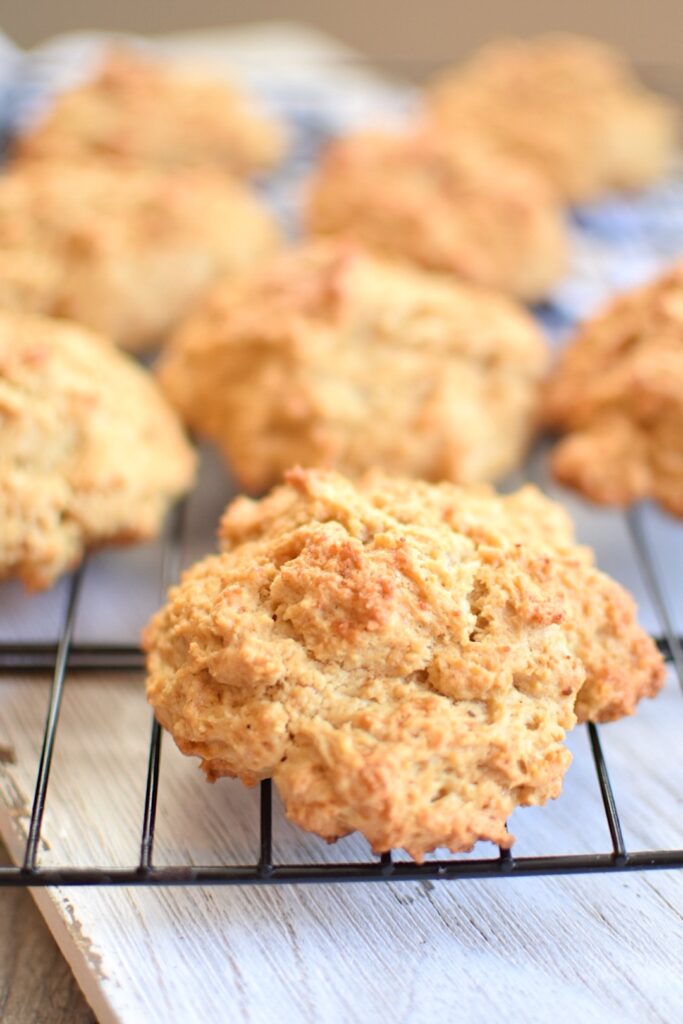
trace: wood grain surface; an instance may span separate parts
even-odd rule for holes
[[[683,1017],[683,978],[679,969],[683,938],[683,876],[666,874],[428,884],[289,887],[275,889],[57,890],[35,892],[40,906],[100,1020],[135,1024],[157,1020],[191,1024],[227,1019],[254,1024],[285,1022],[392,1021],[427,1024],[436,1020],[574,1022],[577,1013],[595,1024],[672,1024]],[[149,719],[139,679],[73,678],[67,684],[41,853],[43,864],[134,864],[137,850]],[[635,718],[602,731],[630,848],[681,843],[680,799],[683,771],[679,755],[683,702],[673,683],[657,702],[648,703]],[[229,781],[207,786],[192,762],[164,743],[156,857],[158,863],[253,862],[257,844],[257,794]],[[570,737],[575,759],[561,799],[545,809],[520,810],[512,820],[520,854],[608,849],[608,839],[583,729]],[[47,690],[46,681],[25,678],[0,682],[0,744],[15,751],[0,773],[0,829],[16,855],[23,840]],[[300,859],[367,859],[367,848],[357,836],[329,847],[291,827],[276,808],[274,853],[280,863]]]
[[[29,893],[18,889],[0,891],[0,1021],[7,1024],[93,1024],[95,1020],[67,963],[58,948]],[[10,863],[5,848],[0,844],[0,863]]]

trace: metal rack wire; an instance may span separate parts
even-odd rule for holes
[[[154,865],[154,836],[159,789],[162,731],[153,720],[149,743],[145,793],[140,830],[138,863],[127,867],[41,867],[38,854],[63,691],[69,672],[96,670],[100,672],[142,671],[143,653],[135,646],[74,644],[73,638],[83,571],[83,566],[70,580],[60,636],[57,644],[0,644],[0,672],[52,672],[52,680],[23,860],[19,866],[0,866],[0,886],[139,885],[155,886],[225,884],[263,884],[492,878],[683,868],[683,849],[630,850],[626,848],[620,817],[597,726],[587,725],[596,778],[612,848],[601,853],[515,857],[509,850],[499,849],[498,856],[488,858],[431,860],[422,864],[395,860],[390,852],[366,863],[274,863],[272,845],[272,791],[269,779],[261,783],[259,856],[256,864],[201,866],[188,864]],[[683,642],[674,630],[642,521],[642,509],[636,507],[625,514],[629,533],[663,633],[657,640],[664,657],[673,665],[683,692]],[[185,506],[179,504],[172,516],[164,549],[162,579],[164,589],[176,578],[180,567]]]
[[[0,867],[0,886],[145,885],[264,884],[493,878],[683,868],[683,849],[630,850],[626,847],[618,808],[597,726],[587,724],[595,777],[612,846],[603,852],[516,857],[509,850],[499,849],[497,856],[479,859],[453,858],[416,863],[394,859],[391,852],[365,863],[276,863],[273,857],[273,826],[271,781],[260,783],[259,858],[252,864],[209,866],[182,864],[156,866],[154,859],[155,824],[160,786],[162,731],[153,720],[148,745],[145,792],[139,831],[138,862],[124,868],[96,865],[85,867],[40,865],[39,849],[63,694],[69,675],[83,671],[140,673],[145,669],[141,648],[127,644],[83,644],[74,642],[74,631],[85,565],[70,578],[58,642],[0,643],[0,673],[51,673],[52,678],[26,840],[20,865]],[[663,656],[673,665],[683,691],[683,643],[674,630],[642,521],[643,510],[637,507],[626,513],[627,530],[659,621],[660,634],[656,639]],[[176,578],[180,567],[184,525],[184,506],[179,504],[171,518],[164,548],[162,579],[164,589]],[[680,97],[683,90],[679,68],[657,68],[655,78],[662,78],[668,92]],[[394,60],[390,69],[422,80],[427,69],[417,62],[397,67]]]

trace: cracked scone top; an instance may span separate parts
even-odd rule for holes
[[[218,171],[195,169],[162,172],[142,167],[114,167],[98,161],[80,164],[51,161],[17,165],[0,177],[0,308],[66,317],[106,334],[125,347],[138,351],[161,341],[206,287],[219,276],[248,267],[277,246],[278,233],[271,217],[247,187]]]
[[[42,119],[14,142],[13,155],[19,158],[79,159],[86,157],[122,158],[164,167],[194,164],[214,164],[239,175],[269,167],[281,157],[284,146],[281,127],[259,113],[237,89],[223,82],[129,50],[117,49],[107,54],[92,78],[60,95]]]
[[[642,87],[618,53],[597,41],[568,35],[549,35],[530,40],[504,40],[488,45],[462,66],[439,77],[427,94],[427,109],[438,130],[465,145],[470,138],[488,141],[501,152],[527,161],[553,185],[559,195],[570,201],[584,201],[612,189],[628,189],[644,186],[665,172],[675,153],[678,123],[673,104]]]
[[[653,282],[619,296],[585,324],[565,350],[545,392],[545,419],[550,427],[566,435],[553,450],[552,465],[556,477],[599,503],[623,505],[645,498],[655,498],[674,514],[683,517],[683,262]]]
[[[293,469],[284,484],[260,501],[239,497],[226,511],[220,528],[221,552],[189,568],[146,630],[149,702],[184,754],[199,756],[209,779],[233,775],[250,785],[272,776],[291,820],[330,841],[358,829],[378,852],[401,846],[418,859],[437,846],[466,851],[480,838],[510,846],[505,821],[517,805],[536,805],[558,795],[570,758],[562,740],[577,718],[608,719],[633,711],[638,698],[657,693],[664,668],[652,640],[638,627],[631,597],[591,565],[590,552],[574,545],[570,523],[562,509],[530,487],[503,498],[490,491],[369,475],[356,485],[333,472]]]
[[[278,480],[282,471],[293,464],[336,468],[353,475],[376,465],[390,472],[462,481],[494,478],[516,465],[526,449],[546,361],[545,343],[530,316],[508,299],[413,269],[380,261],[343,242],[313,243],[278,257],[262,267],[220,286],[200,304],[167,347],[158,371],[165,391],[194,430],[216,441],[243,487],[258,492]]]
[[[361,242],[380,254],[400,259],[510,294],[524,301],[534,301],[545,297],[566,267],[566,229],[561,211],[544,180],[535,171],[474,141],[462,145],[434,132],[363,132],[340,139],[327,150],[310,184],[306,216],[309,229],[314,235],[347,237]]]
[[[195,458],[177,419],[149,375],[104,338],[74,324],[2,312],[0,316],[0,577],[17,576],[33,589],[50,585],[60,574],[78,564],[86,548],[149,538],[158,531],[170,501],[192,485]]]

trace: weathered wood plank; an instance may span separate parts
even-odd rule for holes
[[[683,879],[679,872],[645,876],[426,884],[338,886],[268,890],[60,890],[38,894],[41,908],[101,1019],[134,1022],[160,1018],[197,1023],[220,1014],[259,1024],[277,1017],[290,1022],[384,1019],[424,1022],[447,1018],[458,1006],[469,1020],[507,1018],[569,1021],[579,1011],[590,1021],[673,1021],[683,1010],[683,980],[678,969],[683,941]],[[138,679],[73,679],[68,681],[45,823],[44,863],[133,864],[137,852],[149,720]],[[683,766],[677,754],[683,702],[672,684],[657,702],[647,705],[636,718],[602,731],[629,842],[683,842],[679,797],[683,789]],[[257,856],[257,794],[229,781],[208,787],[192,764],[166,742],[163,753],[157,853],[158,863],[241,861]],[[47,689],[46,682],[24,678],[0,683],[0,745],[15,752],[15,763],[4,761],[0,774],[0,830],[16,854],[24,837]],[[562,797],[550,808],[518,812],[513,822],[521,853],[609,848],[583,730],[571,737],[576,757]],[[331,849],[291,827],[277,812],[274,853],[281,860],[367,856],[362,840],[350,837]]]

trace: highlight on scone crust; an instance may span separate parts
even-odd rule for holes
[[[584,324],[563,354],[545,392],[544,418],[551,428],[566,435],[553,450],[552,465],[556,477],[599,503],[622,506],[647,497],[657,500],[675,515],[683,516],[683,261],[653,282],[619,296]]]
[[[0,177],[0,308],[66,317],[106,334],[125,347],[138,351],[160,342],[207,286],[220,276],[244,269],[278,246],[278,231],[270,215],[247,187],[216,170],[194,169],[163,172],[141,167],[114,167],[97,160],[77,165],[54,161],[17,166]]]
[[[308,226],[313,235],[343,236],[360,241],[378,253],[499,290],[529,302],[544,298],[564,272],[567,260],[566,228],[562,214],[546,182],[532,169],[472,139],[465,144],[437,132],[363,132],[345,137],[330,145],[311,181],[306,215]]]
[[[665,173],[675,156],[679,123],[673,104],[642,86],[621,56],[606,45],[590,39],[559,34],[529,40],[509,39],[487,45],[462,66],[440,76],[427,92],[427,111],[436,129],[464,145],[472,138],[486,141],[505,154],[525,160],[547,179],[564,199],[583,202],[610,190],[641,188]]]
[[[92,157],[131,160],[166,168],[211,163],[240,176],[270,167],[281,158],[284,148],[284,132],[279,125],[259,112],[239,90],[221,80],[130,49],[120,48],[107,53],[92,78],[58,96],[50,110],[31,128],[16,140],[11,153],[16,159],[76,159]]]
[[[87,548],[146,539],[158,533],[169,503],[191,486],[194,476],[194,454],[175,415],[148,374],[102,337],[76,325],[37,317],[1,312],[0,317],[0,577],[20,577],[30,589],[46,587],[79,562]]]
[[[208,779],[234,775],[250,786],[272,776],[292,821],[330,841],[358,829],[376,852],[402,847],[418,860],[437,846],[462,851],[484,838],[508,848],[513,841],[504,823],[516,806],[537,805],[557,796],[571,758],[562,741],[579,717],[602,721],[632,712],[639,697],[654,695],[662,683],[663,663],[653,643],[638,626],[631,597],[592,565],[589,551],[575,545],[566,513],[531,486],[503,498],[484,487],[466,489],[370,474],[356,485],[333,472],[296,469],[287,473],[286,482],[261,501],[240,497],[225,511],[220,530],[221,552],[190,567],[146,630],[149,702],[184,754],[199,756]]]
[[[163,355],[159,371],[162,387],[193,430],[216,441],[243,487],[257,493],[278,480],[283,470],[294,464],[334,467],[354,476],[376,464],[390,472],[466,482],[497,477],[519,464],[530,438],[546,364],[546,345],[536,325],[523,309],[504,297],[414,269],[379,260],[342,241],[310,243],[215,289],[174,336]]]

